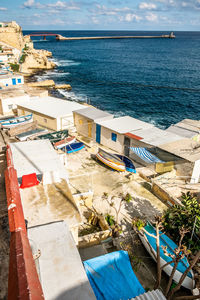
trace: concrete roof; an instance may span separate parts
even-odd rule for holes
[[[165,130],[160,129],[156,127],[152,127],[152,128],[141,130],[135,130],[130,132],[130,133],[140,137],[142,138],[141,141],[142,142],[155,146],[159,146],[159,145],[175,141],[182,139],[182,137],[178,135],[172,133]]]
[[[21,102],[17,105],[20,107],[31,110],[32,111],[37,112],[50,117],[55,118],[63,117],[67,116],[72,115],[73,111],[80,109],[85,108],[85,106],[76,102],[70,101],[48,96],[49,97],[32,97],[29,101]]]
[[[54,149],[49,140],[35,140],[31,141],[21,142],[12,143],[10,144],[13,157],[14,166],[17,171],[18,178],[20,178],[24,175],[35,173],[39,175],[43,174],[47,172],[59,172],[60,177],[66,179],[68,178],[67,172],[64,167],[60,160],[59,156]]]
[[[110,116],[112,119],[113,115],[111,115],[111,114],[101,110],[97,109],[93,107],[87,107],[87,108],[79,110],[73,111],[76,113],[80,114],[80,115],[90,119],[93,120],[95,120],[103,118],[108,117]]]
[[[176,124],[170,126],[167,130],[167,131],[178,134],[179,135],[186,138],[191,138],[200,133],[200,121],[198,120],[185,119],[180,122]]]
[[[121,117],[103,121],[104,120],[96,122],[97,123],[102,126],[107,128],[118,133],[122,134],[130,132],[134,130],[145,129],[149,129],[154,127],[154,125],[147,123],[131,117],[129,116],[123,116],[125,117]]]
[[[0,99],[15,98],[15,97],[26,96],[28,97],[28,94],[25,93],[23,89],[4,89],[0,90]]]
[[[42,287],[44,294],[44,298],[48,300],[56,300],[54,299],[64,300],[68,299],[95,300],[96,298],[90,285],[73,238],[65,222],[61,221],[28,228],[28,237],[37,245],[37,249],[40,249],[41,253],[39,260],[39,265]]]
[[[184,138],[186,139],[182,139],[173,142],[160,145],[159,144],[159,148],[160,148],[171,153],[183,158],[191,162],[196,162],[194,161],[200,160],[200,143],[196,142],[191,139]]]

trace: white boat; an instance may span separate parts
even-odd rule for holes
[[[163,250],[161,246],[167,247],[167,252],[171,254],[175,253],[174,252],[174,249],[178,248],[178,247],[169,237],[164,234],[160,235],[160,261],[161,267],[168,262],[172,260],[170,257],[165,255]],[[144,231],[144,235],[140,233],[139,232],[139,236],[144,246],[149,253],[156,262],[157,253],[156,248],[156,238],[150,236],[146,233]],[[175,272],[173,279],[176,283],[178,283],[182,275],[189,265],[188,261],[186,257],[184,257],[179,263]],[[194,275],[192,271],[192,269],[187,275],[182,284],[185,288],[192,290],[194,289],[195,282],[194,281]],[[151,234],[156,235],[156,233],[155,228],[150,224],[145,225],[145,230]],[[169,276],[170,276],[173,268],[173,264],[169,264],[162,270]]]
[[[1,127],[4,128],[11,128],[16,126],[23,125],[29,123],[31,123],[33,121],[33,117],[31,113],[30,115],[22,116],[9,119],[5,120],[0,122]]]
[[[75,143],[76,139],[74,136],[69,136],[71,137],[68,137],[57,142],[53,144],[55,149],[60,149],[64,147],[73,143]]]

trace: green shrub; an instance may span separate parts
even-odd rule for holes
[[[28,54],[23,54],[20,59],[19,63],[21,64],[24,63],[25,59],[27,55]]]
[[[9,64],[13,72],[18,72],[19,70],[19,64],[13,64],[11,63]]]
[[[194,197],[189,193],[182,195],[182,205],[173,205],[172,207],[168,208],[164,215],[163,225],[166,233],[168,233],[177,244],[180,238],[179,234],[179,230],[183,227],[189,230],[189,232],[185,236],[183,240],[186,246],[194,250],[200,248],[200,240],[194,237],[191,240],[192,230],[197,236],[200,232],[200,205],[195,197]]]

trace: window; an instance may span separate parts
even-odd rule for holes
[[[10,111],[13,107],[13,104],[9,105],[8,104],[8,108]]]
[[[18,83],[21,83],[21,79],[17,79]]]
[[[45,117],[44,119],[44,123],[47,123],[47,119]]]
[[[112,141],[116,142],[117,140],[117,134],[113,133],[111,133],[111,137]]]

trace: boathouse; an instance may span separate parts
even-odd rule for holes
[[[15,89],[11,88],[12,89],[2,89],[0,93],[0,114],[5,115],[13,115],[13,114],[17,108],[17,103],[18,103],[30,100],[29,99],[29,95],[24,92],[24,91],[19,89]]]
[[[96,132],[99,134],[96,134],[96,142],[105,146],[113,150],[118,152],[118,153],[127,155],[127,150],[130,145],[130,139],[126,136],[130,131],[134,130],[136,131],[142,129],[147,129],[149,130],[154,127],[153,125],[128,116],[122,116],[124,117],[115,118],[107,120],[96,121]]]
[[[18,115],[20,116],[32,113],[34,121],[36,121],[39,125],[48,129],[57,130],[70,129],[74,128],[73,115],[73,111],[80,109],[84,109],[86,107],[79,103],[48,96],[49,97],[34,97],[30,98],[30,101],[26,101],[22,103],[18,103],[17,106]]]
[[[20,75],[17,75],[7,74],[5,75],[0,75],[0,85],[1,87],[14,86],[24,84],[24,77]]]
[[[98,141],[99,140],[99,136],[98,125],[94,122],[113,119],[114,116],[109,113],[103,111],[95,108],[93,107],[87,107],[87,108],[79,110],[77,110],[73,112],[74,118],[74,124],[77,130],[77,133],[81,135],[90,139],[96,140]]]

